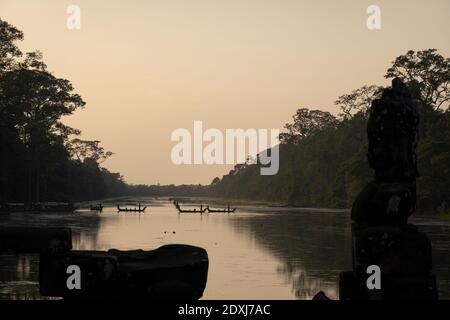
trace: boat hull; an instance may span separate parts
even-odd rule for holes
[[[139,208],[121,208],[118,204],[117,208],[118,212],[145,212],[145,211],[147,207]]]

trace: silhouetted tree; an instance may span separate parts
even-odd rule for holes
[[[367,121],[367,112],[373,99],[381,93],[381,86],[365,86],[339,97],[335,103],[342,109],[339,120],[329,113],[309,110],[305,108],[299,109],[293,117],[293,122],[286,125],[287,132],[280,135],[280,170],[276,176],[260,176],[257,166],[249,166],[236,168],[226,175],[212,188],[216,195],[225,197],[280,202],[303,206],[322,206],[349,207],[357,194],[373,176],[366,159],[367,147],[366,125]],[[418,160],[420,176],[417,180],[418,209],[423,212],[446,212],[450,202],[450,116],[450,110],[442,111],[442,106],[448,99],[448,58],[443,58],[434,50],[426,50],[416,53],[412,51],[397,58],[392,67],[388,69],[387,77],[398,76],[414,90],[419,103],[421,140],[418,149]]]
[[[397,77],[407,83],[425,105],[432,106],[436,109],[440,109],[442,105],[450,100],[450,58],[445,58],[439,54],[435,48],[416,52],[411,50],[395,59],[392,66],[387,71],[385,78],[393,78]]]
[[[120,179],[98,165],[112,154],[106,151],[99,145],[99,141],[87,141],[71,137],[80,135],[81,131],[64,125],[61,120],[65,116],[71,115],[78,109],[84,107],[85,103],[79,95],[75,93],[71,83],[67,80],[58,78],[48,71],[40,52],[22,53],[16,43],[23,40],[23,33],[13,26],[0,19],[0,193],[0,202],[12,201],[72,200],[72,198],[83,199],[107,194],[107,187],[104,182],[106,178],[111,184],[114,178]],[[78,154],[78,160],[70,159],[73,154]]]
[[[327,128],[331,128],[336,126],[338,122],[336,118],[331,113],[318,110],[310,110],[306,108],[299,108],[293,118],[293,123],[288,123],[284,126],[289,132],[280,134],[280,141],[283,143],[290,143],[297,144],[304,139],[313,135],[318,132]]]
[[[109,151],[105,151],[103,147],[100,146],[100,141],[95,141],[83,140],[76,138],[68,142],[67,145],[68,151],[70,152],[71,156],[82,162],[86,159],[92,159],[97,162],[100,163],[104,162],[106,159],[113,155],[113,153]]]
[[[339,118],[346,120],[351,119],[356,113],[360,113],[366,117],[368,116],[368,112],[372,101],[380,96],[381,92],[382,94],[383,87],[374,85],[369,86],[364,86],[360,88],[355,90],[349,94],[342,95],[335,101],[335,105],[339,107],[341,111],[339,114]]]

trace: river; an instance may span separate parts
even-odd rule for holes
[[[195,245],[207,249],[210,261],[208,280],[203,299],[311,299],[320,289],[333,299],[338,299],[338,272],[351,269],[351,223],[347,212],[330,210],[275,208],[260,206],[243,206],[234,214],[213,213],[209,214],[179,214],[168,201],[153,201],[145,213],[117,213],[116,207],[106,207],[102,213],[83,211],[72,214],[32,214],[26,213],[3,214],[0,218],[0,226],[61,226],[73,228],[73,246],[75,250],[142,249],[150,250],[166,244],[178,243]],[[32,255],[11,256],[0,256],[0,299],[40,299],[37,279],[38,273],[38,256]],[[437,275],[440,299],[450,299],[450,221],[436,218],[417,217],[412,221],[431,237],[433,245],[434,271]]]

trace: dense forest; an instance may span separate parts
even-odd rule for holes
[[[339,207],[346,208],[350,207],[356,195],[372,178],[373,174],[366,159],[367,147],[366,124],[371,101],[380,94],[383,88],[379,86],[371,85],[362,87],[348,94],[340,96],[335,103],[342,111],[336,116],[328,112],[306,108],[299,108],[293,117],[293,121],[285,126],[286,131],[280,135],[280,170],[276,176],[260,176],[259,164],[239,164],[221,179],[215,178],[211,184],[214,195],[224,197],[279,202],[299,206]],[[450,212],[450,59],[442,56],[434,49],[420,51],[410,51],[396,58],[385,74],[386,78],[400,78],[408,85],[417,103],[421,117],[420,128],[420,142],[418,148],[418,163],[420,176],[417,181],[418,209],[423,212]]]
[[[66,126],[62,121],[62,117],[71,115],[77,110],[85,107],[85,103],[81,97],[74,92],[74,88],[68,80],[58,78],[48,70],[40,52],[23,53],[18,46],[18,42],[22,41],[24,37],[22,32],[5,21],[0,20],[0,203],[15,202],[35,203],[40,202],[70,202],[126,195],[196,195],[205,193],[206,187],[198,186],[136,186],[126,184],[120,174],[111,172],[100,165],[113,154],[103,149],[99,141],[82,140],[80,130]]]
[[[98,141],[87,141],[80,138],[81,131],[62,124],[61,118],[70,115],[77,110],[84,107],[85,103],[80,96],[75,93],[71,83],[67,80],[58,78],[50,72],[42,59],[42,54],[38,51],[24,54],[18,47],[18,42],[23,40],[24,36],[22,32],[6,22],[0,19],[0,202],[18,202],[69,201],[98,198],[108,194],[117,194],[124,184],[119,174],[112,173],[99,165],[113,154],[104,150]]]

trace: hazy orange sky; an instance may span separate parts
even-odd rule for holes
[[[108,169],[122,173],[129,183],[208,183],[216,176],[221,176],[230,170],[230,165],[174,166],[170,157],[174,142],[169,141],[171,132],[178,128],[192,129],[194,120],[202,120],[206,128],[282,128],[299,106],[338,113],[333,103],[338,96],[366,84],[388,84],[383,75],[394,58],[410,49],[417,50],[435,48],[446,57],[450,57],[450,0],[415,1],[411,0],[379,1],[330,0],[324,1],[182,0],[143,1],[89,0],[58,1],[52,0],[0,0],[0,17],[22,30],[26,36],[21,48],[27,51],[41,50],[48,67],[56,76],[69,79],[87,103],[86,108],[65,119],[66,123],[82,130],[84,139],[100,139],[105,147],[116,154],[104,164]],[[377,32],[366,28],[366,8],[373,4],[381,7],[382,29]],[[81,30],[71,31],[66,28],[67,8],[71,3],[81,7]]]

